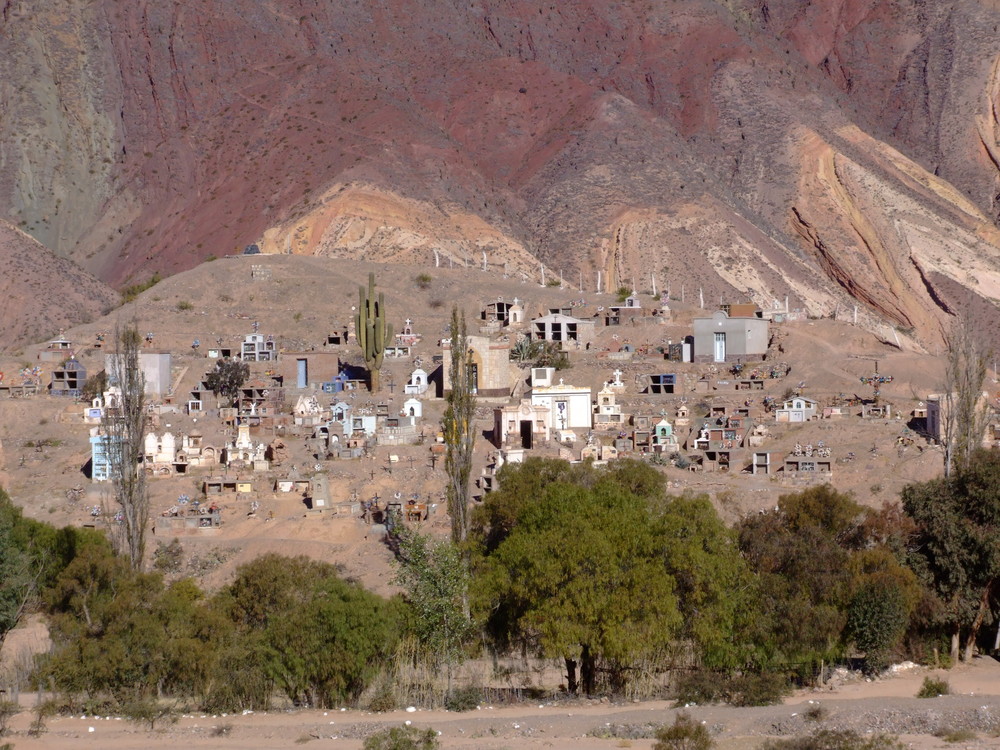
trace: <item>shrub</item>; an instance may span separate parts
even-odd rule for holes
[[[932,698],[950,694],[950,687],[947,679],[927,676],[924,680],[916,696],[918,698]]]
[[[708,704],[722,702],[738,707],[772,705],[780,702],[789,691],[789,683],[786,675],[770,672],[735,674],[722,674],[704,671],[698,671],[686,675],[678,682],[676,699],[678,703]]]
[[[184,548],[176,537],[173,541],[168,544],[158,540],[157,546],[153,556],[153,566],[156,571],[166,574],[179,573],[182,569],[184,554]]]
[[[15,702],[4,700],[0,700],[0,736],[3,736],[7,732],[9,720],[19,711],[19,707]]]
[[[949,743],[966,742],[972,741],[977,739],[977,734],[973,731],[967,728],[949,728],[937,730],[934,734],[938,737]]]
[[[394,710],[398,705],[392,685],[387,682],[383,682],[375,691],[368,703],[368,710],[374,712],[380,713]]]
[[[147,724],[150,731],[154,730],[157,722],[163,720],[169,723],[177,723],[178,715],[172,706],[162,704],[152,698],[132,701],[123,705],[121,712],[124,717],[134,722]]]
[[[436,750],[439,746],[436,730],[430,729],[418,729],[414,727],[393,727],[376,731],[365,739],[363,745],[363,750]]]
[[[186,300],[182,300],[177,303],[176,307],[178,311],[188,311],[193,309],[194,305],[190,302]]]
[[[819,722],[824,720],[828,717],[829,713],[825,707],[818,704],[813,704],[802,714],[807,721]]]
[[[481,689],[474,687],[469,686],[453,690],[449,696],[445,699],[445,707],[450,711],[464,712],[476,709],[482,698]]]
[[[761,745],[761,750],[902,750],[904,746],[900,743],[898,739],[889,735],[880,734],[869,736],[863,735],[854,730],[833,730],[823,729],[810,736],[770,740]]]
[[[413,279],[418,288],[422,290],[426,290],[430,288],[432,280],[432,278],[429,274],[425,273],[420,273]]]
[[[656,742],[653,746],[653,750],[709,750],[714,747],[714,741],[706,727],[692,719],[689,714],[683,712],[677,715],[673,725],[661,727],[656,733]]]
[[[158,283],[161,279],[159,272],[155,272],[147,281],[133,284],[125,287],[121,292],[123,301],[128,302],[132,301],[143,292],[151,288]]]

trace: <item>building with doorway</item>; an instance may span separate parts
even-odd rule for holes
[[[491,398],[508,398],[511,394],[516,374],[510,363],[510,344],[506,341],[494,340],[484,336],[468,335],[466,339],[469,357],[469,376],[475,394],[481,397]],[[450,372],[451,368],[451,339],[442,339],[441,344],[443,352],[442,371],[443,395],[447,395],[451,390]]]
[[[522,449],[531,449],[541,443],[548,442],[550,437],[549,428],[550,416],[548,407],[532,404],[529,399],[522,399],[519,403],[496,408],[494,414],[493,441],[497,448],[510,447]]]
[[[816,418],[819,408],[818,402],[812,399],[800,396],[784,401],[780,408],[775,409],[775,418],[777,423],[800,423],[809,421]]]
[[[756,317],[731,317],[723,310],[718,310],[709,317],[697,318],[693,319],[694,341],[693,358],[695,362],[711,362],[722,363],[763,357],[767,352],[769,341],[769,321]]]
[[[593,413],[591,388],[565,384],[561,378],[558,383],[549,386],[533,387],[530,393],[530,401],[532,405],[547,408],[549,412],[549,426],[551,430],[571,431],[576,430],[587,432],[591,430]]]

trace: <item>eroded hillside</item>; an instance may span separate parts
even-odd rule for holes
[[[955,311],[972,310],[986,322],[1000,322],[996,306],[1000,178],[1000,10],[988,2],[733,0],[681,0],[671,3],[565,3],[543,6],[521,0],[370,0],[355,4],[229,0],[115,3],[7,0],[0,16],[0,212],[49,247],[112,282],[189,268],[205,258],[259,243],[268,251],[329,254],[395,262],[461,261],[536,273],[539,262],[593,288],[599,270],[605,289],[621,284],[693,289],[709,297],[741,295],[764,303],[785,297],[819,316],[859,304],[864,318],[886,338],[925,347],[939,345]]]

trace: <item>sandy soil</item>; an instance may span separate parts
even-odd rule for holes
[[[484,706],[473,712],[422,711],[375,714],[350,710],[276,712],[233,716],[187,715],[171,726],[150,731],[115,717],[60,717],[47,720],[47,731],[37,739],[26,735],[33,716],[28,708],[12,720],[12,741],[18,750],[58,750],[83,747],[128,749],[187,747],[205,749],[242,747],[260,750],[306,744],[315,748],[360,748],[364,737],[376,729],[406,722],[439,730],[443,749],[496,748],[548,748],[559,749],[629,747],[652,748],[652,739],[623,739],[622,730],[672,721],[679,709],[665,701],[619,704],[602,701],[559,701],[501,707]],[[686,710],[709,727],[723,750],[758,747],[766,738],[807,733],[819,726],[898,733],[908,747],[925,750],[949,747],[972,748],[1000,747],[1000,664],[989,658],[981,658],[946,672],[915,667],[876,681],[855,680],[828,689],[799,691],[779,706],[738,709],[724,706],[690,707]],[[914,697],[924,677],[933,673],[949,680],[953,695],[923,700]],[[977,738],[955,744],[933,735],[937,730],[973,728]],[[804,718],[806,708],[819,704],[825,715],[818,723]],[[31,706],[32,696],[22,695],[22,705]],[[617,732],[617,737],[598,736]],[[229,728],[221,737],[220,728]]]
[[[585,297],[591,311],[613,302],[611,296],[550,289],[463,269],[434,269],[430,291],[415,290],[412,269],[314,258],[276,256],[258,260],[274,270],[271,281],[250,281],[248,265],[236,259],[219,261],[162,282],[114,315],[66,333],[82,345],[80,357],[91,371],[102,366],[103,351],[93,348],[97,332],[113,330],[116,320],[137,319],[141,331],[155,332],[155,346],[174,352],[175,392],[184,393],[212,364],[203,350],[218,337],[234,345],[256,320],[287,349],[319,348],[328,330],[344,323],[357,299],[356,284],[375,268],[396,325],[409,315],[424,338],[413,353],[427,363],[438,351],[437,340],[445,331],[452,301],[467,309],[473,332],[475,312],[499,295],[526,300],[529,314]],[[872,507],[896,498],[904,484],[937,476],[941,467],[940,451],[920,440],[906,448],[896,445],[912,409],[941,382],[941,359],[888,348],[863,330],[841,322],[818,320],[780,326],[784,355],[793,372],[784,380],[766,381],[766,393],[777,397],[802,382],[804,394],[825,403],[839,393],[869,395],[858,379],[880,362],[880,372],[896,376],[883,392],[901,418],[865,421],[856,416],[797,425],[777,425],[764,416],[770,435],[764,447],[779,459],[796,444],[824,442],[834,451],[833,485]],[[264,716],[183,719],[166,733],[146,733],[122,721],[51,719],[49,733],[38,740],[17,736],[16,747],[113,746],[280,747],[317,734],[316,746],[359,747],[366,726],[409,719],[441,729],[446,747],[614,747],[620,740],[580,739],[605,722],[669,721],[668,703],[629,705],[559,703],[553,706],[520,706],[461,715],[420,712],[413,716],[302,712]],[[217,534],[182,538],[187,560],[214,561],[187,569],[211,590],[230,580],[237,565],[267,551],[302,553],[338,564],[373,591],[391,592],[390,553],[359,518],[305,516],[301,498],[278,495],[262,480],[252,498],[262,503],[256,518],[247,517],[248,498],[223,500],[224,524]],[[91,522],[87,509],[101,502],[104,488],[89,483],[80,472],[90,454],[81,404],[41,395],[32,399],[0,401],[0,480],[28,515],[58,524]],[[626,363],[610,362],[599,356],[626,343],[654,347],[682,339],[700,309],[677,304],[671,322],[598,329],[598,340],[590,353],[572,353],[566,382],[598,388],[619,365],[626,385],[625,412],[669,415],[685,399],[695,417],[701,404],[741,406],[747,394],[723,385],[706,393],[687,390],[674,397],[648,397],[638,392],[637,377],[650,372],[676,371],[687,384],[710,372],[708,366],[665,363],[660,355],[638,356]],[[440,501],[444,485],[442,467],[432,470],[426,446],[378,448],[374,460],[325,462],[334,501],[416,492],[429,502]],[[847,685],[822,695],[841,716],[867,716],[877,710],[923,714],[940,706],[979,709],[979,695],[1000,696],[1000,669],[990,660],[948,675],[962,696],[932,702],[912,700],[922,677],[911,673],[891,680]],[[727,523],[757,509],[772,507],[780,495],[807,486],[778,476],[683,471],[671,467],[663,469],[672,491],[708,492]],[[745,737],[767,734],[774,725],[795,729],[791,706],[756,710],[696,709],[696,716],[710,722],[729,747],[748,747]],[[196,493],[198,475],[151,481],[154,514],[170,506],[181,493]],[[222,438],[212,419],[170,414],[157,429],[181,434],[197,426],[211,442]],[[413,361],[401,360],[387,362],[383,381],[394,380],[395,392],[381,395],[397,410]],[[7,653],[45,649],[44,629],[35,628],[16,649],[9,640]],[[290,464],[312,467],[301,438],[289,439]],[[425,401],[425,429],[434,432],[444,405],[440,400]],[[7,373],[35,361],[35,348],[0,362]],[[477,445],[478,467],[485,466],[493,447],[483,438]],[[442,509],[424,527],[444,533],[448,521]],[[483,405],[478,416],[483,433],[491,427],[491,405]],[[210,727],[232,722],[231,735],[213,739]],[[70,504],[65,491],[83,485],[85,499]],[[344,360],[358,361],[354,344],[341,349]],[[923,737],[915,747],[941,747],[941,741]],[[204,342],[202,352],[191,351],[194,337]],[[393,467],[386,462],[390,451],[402,459]],[[22,715],[14,725],[23,731],[30,719]],[[752,393],[754,414],[764,393]],[[634,739],[634,748],[651,745]]]

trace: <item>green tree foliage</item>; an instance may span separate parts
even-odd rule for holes
[[[391,651],[398,631],[397,614],[389,603],[354,584],[343,581],[332,566],[302,557],[288,559],[277,555],[265,555],[239,569],[236,579],[225,593],[229,615],[252,650],[261,655],[264,674],[298,704],[325,708],[355,700],[376,672],[382,659]]]
[[[239,395],[240,390],[249,377],[250,370],[248,364],[236,358],[224,358],[217,360],[215,369],[208,373],[205,379],[205,384],[217,397],[222,396],[229,400],[232,405]]]
[[[403,528],[398,537],[398,553],[395,582],[404,589],[406,600],[412,608],[415,634],[429,656],[438,664],[446,666],[448,679],[448,699],[452,692],[451,678],[453,666],[461,661],[464,647],[475,632],[467,611],[469,584],[469,567],[466,558],[454,543],[447,541],[437,541],[410,528]]]
[[[917,526],[911,551],[910,563],[931,593],[926,608],[928,623],[944,628],[950,635],[953,662],[958,660],[961,635],[965,634],[965,659],[971,658],[982,625],[988,621],[996,596],[997,581],[1000,576],[1000,514],[1000,451],[978,449],[972,453],[966,466],[958,466],[950,477],[908,485],[902,495],[904,509]]]
[[[398,616],[392,604],[338,577],[332,566],[307,560],[268,555],[240,568],[234,583],[210,600],[187,578],[165,586],[160,575],[137,572],[105,548],[87,547],[65,569],[47,595],[55,648],[42,667],[41,675],[69,700],[85,704],[110,704],[118,710],[155,706],[157,699],[166,696],[223,711],[267,708],[275,686],[298,704],[326,707],[351,701],[359,695],[394,642]]]
[[[48,524],[24,518],[19,508],[14,505],[5,491],[0,488],[0,646],[10,630],[16,626],[24,613],[37,602],[39,593],[53,582],[62,569],[74,558],[80,548],[88,544],[107,547],[103,537],[91,530],[67,528],[58,530]]]
[[[200,696],[214,663],[215,641],[222,633],[224,622],[213,614],[194,583],[185,579],[165,588],[161,576],[134,571],[125,558],[114,556],[105,548],[89,545],[66,567],[47,596],[51,618],[51,632],[56,645],[41,671],[66,695],[92,701],[98,699],[111,700],[118,709],[150,700],[165,692],[184,697]]]
[[[902,637],[920,594],[916,578],[899,563],[887,541],[894,538],[892,509],[876,513],[865,511],[849,497],[825,485],[779,497],[778,509],[746,517],[738,526],[740,545],[749,566],[759,577],[761,613],[753,640],[759,647],[759,666],[792,667],[808,670],[812,664],[841,656],[850,645],[865,652],[870,670],[879,668]]]
[[[869,672],[880,672],[887,664],[891,652],[903,638],[922,595],[920,584],[912,571],[901,564],[889,547],[875,545],[852,554],[849,566],[852,578],[848,587],[851,593],[848,605],[845,639],[865,654],[865,669]]]
[[[37,582],[40,572],[38,562],[31,553],[31,547],[25,536],[22,517],[19,509],[12,505],[6,493],[0,490],[0,644],[1,646],[8,632],[16,626],[37,591]]]
[[[824,485],[795,494],[781,496],[776,510],[746,517],[739,526],[740,546],[751,568],[758,574],[761,587],[762,617],[755,640],[763,649],[761,665],[787,665],[816,662],[837,656],[841,651],[841,634],[846,623],[847,567],[852,539],[863,510],[848,497]]]
[[[736,534],[725,526],[706,496],[685,496],[667,501],[655,527],[661,536],[666,569],[675,581],[683,619],[680,635],[696,645],[703,666],[711,668],[738,668],[752,660],[752,644],[748,636],[754,620],[758,595],[757,584],[741,555]]]
[[[673,580],[663,563],[662,547],[649,503],[589,468],[582,473],[585,482],[552,481],[523,503],[509,532],[482,561],[481,574],[476,580],[476,599],[497,642],[533,644],[543,656],[565,658],[570,692],[578,690],[577,669],[579,665],[582,690],[590,695],[596,687],[596,664],[600,659],[611,668],[613,679],[623,680],[626,666],[638,658],[667,648],[682,623]],[[532,470],[530,462],[506,473],[514,484],[521,484],[520,472]],[[485,538],[498,538],[486,529]]]
[[[471,520],[472,529],[471,540],[481,554],[490,554],[508,537],[525,507],[541,494],[544,488],[558,481],[590,487],[596,481],[593,470],[583,465],[573,465],[563,460],[534,457],[529,457],[523,463],[504,465],[498,474],[498,490],[488,494],[481,505],[477,506]]]

